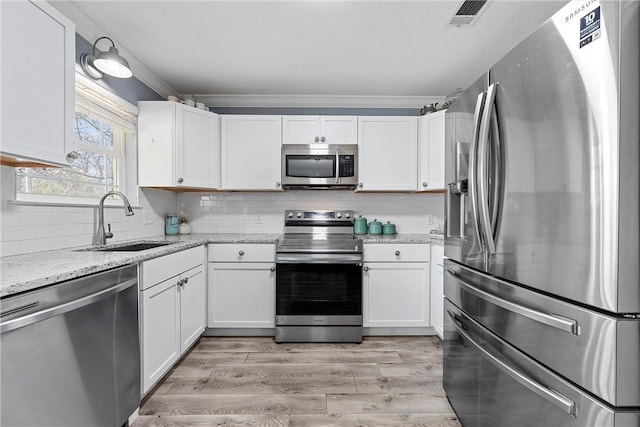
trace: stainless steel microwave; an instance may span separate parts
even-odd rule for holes
[[[326,189],[342,189],[355,188],[357,184],[358,163],[357,154],[357,145],[305,145],[294,144],[282,146],[282,183],[285,188]]]

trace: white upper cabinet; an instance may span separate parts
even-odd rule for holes
[[[72,146],[73,136],[75,93],[74,69],[75,59],[75,25],[46,2],[2,1],[0,5],[0,30],[1,120],[1,134],[0,149],[3,156],[56,165],[69,165],[65,160],[67,148]]]
[[[387,117],[372,116],[358,118],[359,177],[358,190],[369,191],[415,191],[417,187],[417,117]]]
[[[144,101],[138,103],[139,110],[138,121],[138,163],[139,185],[149,187],[175,187],[216,189],[220,187],[220,119],[217,114],[174,102],[166,101]]]
[[[444,171],[445,157],[445,111],[440,111],[420,117],[419,128],[419,169],[418,190],[426,191],[439,190],[444,190],[445,186],[445,175]]]
[[[357,116],[295,116],[282,116],[282,144],[357,144]]]
[[[222,173],[221,188],[227,190],[281,190],[281,148],[282,134],[281,115],[223,115],[221,120],[222,156]]]

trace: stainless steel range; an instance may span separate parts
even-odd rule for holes
[[[362,342],[362,271],[363,253],[361,240],[353,235],[353,212],[324,210],[303,211],[291,210],[285,212],[285,235],[278,241],[276,255],[276,342]]]

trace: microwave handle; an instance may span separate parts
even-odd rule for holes
[[[338,150],[336,150],[336,184],[339,184],[340,182],[340,151]]]

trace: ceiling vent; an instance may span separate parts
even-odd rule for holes
[[[487,0],[465,0],[460,5],[455,13],[450,19],[449,24],[458,27],[473,25],[484,10]]]

